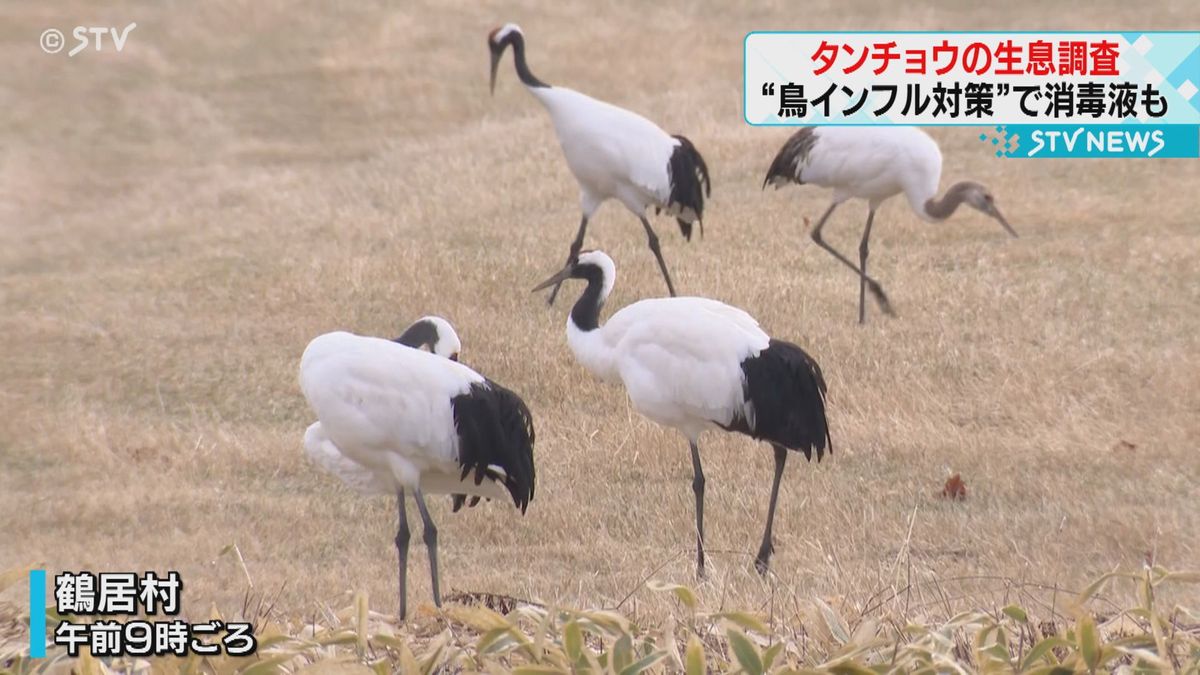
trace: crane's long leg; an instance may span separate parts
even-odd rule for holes
[[[580,225],[575,239],[571,245],[566,265],[570,265],[575,262],[583,244],[588,223],[588,218],[586,214],[582,216]],[[553,288],[548,300],[548,305],[553,305],[557,295],[563,282],[559,281]]]
[[[649,247],[654,254],[669,290],[670,296],[674,297],[677,295],[660,249],[659,240],[648,221],[644,215],[639,216],[648,237],[648,241]]]
[[[860,275],[860,285],[859,324],[865,324],[865,300],[866,278],[868,251],[868,242],[873,222],[875,212],[874,209],[870,209],[859,249],[861,274]]]
[[[866,275],[862,270],[847,258],[829,245],[822,239],[821,232],[827,220],[838,205],[835,201],[821,218],[811,232],[811,239],[860,276],[860,279],[864,280],[879,304],[881,309],[886,315],[895,316],[887,297],[879,283]]]
[[[437,529],[430,516],[421,490],[417,487],[414,491],[414,496],[423,524],[423,536],[428,552],[431,575],[434,606],[441,607],[437,551]]]
[[[765,575],[768,569],[770,556],[774,553],[772,534],[773,522],[775,515],[778,495],[788,451],[782,445],[772,444],[774,449],[775,471],[767,518],[766,525],[761,545],[755,560],[755,567],[760,575]]]
[[[703,509],[705,480],[700,459],[698,446],[694,442],[690,442],[690,447],[694,473],[693,488],[695,497],[697,532],[697,578],[705,578],[704,534],[703,517]]]
[[[406,615],[406,576],[408,549],[410,538],[410,532],[406,516],[405,493],[403,489],[399,489],[397,493],[399,524],[395,542],[398,553],[399,601],[399,619],[403,620]]]

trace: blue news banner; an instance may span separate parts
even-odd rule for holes
[[[252,622],[213,619],[201,622],[186,621],[180,617],[183,582],[177,571],[170,570],[160,577],[157,573],[65,571],[53,577],[53,613],[56,623],[51,627],[47,625],[47,574],[45,570],[29,570],[29,656],[34,659],[46,658],[48,645],[64,650],[67,656],[76,657],[86,650],[93,657],[218,655],[247,656],[256,653],[258,645]]]
[[[1200,158],[1200,126],[1176,125],[1121,125],[1070,126],[1048,125],[1014,125],[998,127],[994,136],[983,136],[980,140],[999,139],[998,147],[1007,142],[1010,147],[996,151],[1004,157],[1023,158]]]

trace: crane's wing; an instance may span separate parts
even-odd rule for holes
[[[834,188],[840,197],[895,193],[904,190],[915,189],[930,196],[936,190],[941,170],[941,156],[935,142],[920,129],[912,127],[804,127],[791,136],[773,159],[762,186],[769,184],[779,187],[790,183],[809,184]]]
[[[326,435],[320,422],[313,422],[306,431],[304,440],[306,454],[312,462],[327,472],[337,477],[348,486],[362,494],[394,494],[394,487],[378,473],[359,463],[346,457],[341,451]]]
[[[827,127],[804,127],[791,136],[774,158],[764,181],[764,187],[768,184],[780,187],[789,183],[810,184],[833,187],[860,184],[873,180],[893,168],[896,148],[887,134],[880,135],[859,128],[847,129]]]
[[[535,437],[532,415],[521,398],[509,389],[489,380],[471,385],[469,391],[456,397],[452,402],[454,420],[460,442],[458,460],[462,468],[460,480],[473,480],[478,487],[485,477],[502,484],[508,489],[517,508],[524,512],[533,496],[535,483],[533,452]],[[456,510],[462,503],[456,499]]]
[[[654,202],[665,206],[670,198],[671,186],[668,171],[672,153],[680,143],[647,118],[633,112],[564,87],[555,87],[536,92],[540,97],[554,100],[547,107],[552,116],[560,143],[572,171],[582,183],[604,184],[613,180],[626,180]]]

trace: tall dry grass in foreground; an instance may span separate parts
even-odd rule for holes
[[[258,626],[259,653],[254,657],[123,658],[99,660],[86,653],[72,659],[61,649],[52,650],[46,659],[28,660],[16,638],[0,642],[0,673],[64,672],[67,667],[78,674],[184,672],[260,674],[276,672],[414,674],[465,672],[524,675],[601,673],[616,675],[669,672],[703,675],[710,672],[765,673],[870,673],[959,672],[1004,673],[1200,673],[1200,616],[1185,607],[1164,605],[1158,598],[1160,589],[1178,583],[1200,583],[1200,572],[1183,573],[1147,566],[1139,573],[1109,573],[1076,594],[1066,594],[1044,613],[1015,602],[961,613],[931,622],[929,613],[911,610],[912,587],[851,614],[816,597],[804,603],[772,605],[767,611],[701,612],[695,593],[686,586],[650,581],[647,589],[674,597],[678,610],[652,627],[616,610],[578,610],[523,603],[508,597],[479,595],[450,597],[444,610],[423,610],[405,624],[369,608],[366,593],[356,593],[350,606],[337,610],[326,608],[305,622],[282,619],[261,598],[248,598],[242,613]],[[1105,587],[1117,581],[1132,585],[1140,602],[1122,609],[1103,598]],[[1028,588],[1010,580],[1005,596],[1029,597]],[[61,617],[51,610],[46,624],[52,628]],[[222,619],[215,607],[210,618]]]

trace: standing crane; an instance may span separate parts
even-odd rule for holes
[[[936,197],[941,175],[942,157],[936,142],[917,127],[869,126],[865,127],[825,126],[801,128],[787,141],[774,158],[763,183],[781,187],[790,183],[808,183],[834,189],[833,201],[811,232],[812,240],[860,276],[859,323],[865,323],[865,293],[868,287],[885,315],[895,316],[881,285],[867,274],[868,243],[875,213],[882,202],[897,194],[904,193],[913,211],[925,221],[940,222],[949,218],[961,204],[965,204],[997,220],[1015,238],[1017,234],[1000,212],[990,191],[977,182],[963,181],[953,184],[940,199]],[[869,211],[859,250],[858,265],[826,243],[821,236],[822,229],[837,206],[851,198],[867,200]]]
[[[574,261],[582,247],[588,223],[601,204],[610,199],[617,199],[641,221],[670,294],[675,297],[676,292],[662,255],[658,238],[644,214],[649,206],[675,217],[685,239],[690,241],[694,222],[699,225],[702,236],[704,199],[712,193],[708,170],[701,155],[685,136],[668,134],[645,117],[567,88],[549,85],[534,76],[526,62],[524,36],[519,26],[511,23],[490,32],[488,41],[491,57],[491,89],[494,94],[497,71],[503,52],[511,45],[518,78],[531,94],[543,104],[550,115],[567,164],[579,185],[582,216],[578,231],[569,251],[568,264]],[[552,305],[560,288],[556,285],[547,300]]]
[[[314,422],[306,432],[305,452],[311,461],[353,489],[363,494],[374,495],[393,495],[394,491],[391,481],[344,455],[336,445],[323,439],[320,422]],[[458,361],[462,342],[451,324],[445,318],[430,315],[422,318],[411,324],[394,342],[416,349],[426,348],[429,352],[453,361]],[[452,500],[453,512],[457,512],[466,503],[467,495],[455,494]],[[474,507],[480,498],[474,495],[468,505]]]
[[[300,387],[318,419],[305,433],[306,452],[324,467],[331,464],[316,458],[333,458],[332,466],[349,467],[348,476],[361,478],[358,488],[368,492],[387,489],[397,497],[399,525],[395,540],[398,555],[399,615],[402,620],[407,611],[406,574],[409,533],[405,497],[411,492],[422,520],[429,558],[434,604],[440,606],[436,529],[425,504],[425,494],[452,494],[456,511],[466,498],[511,499],[523,514],[534,494],[535,473],[533,455],[535,434],[530,411],[518,395],[443,355],[455,356],[458,350],[437,330],[432,337],[423,326],[409,339],[432,347],[433,354],[395,341],[335,331],[311,340],[300,362]],[[371,474],[370,480],[362,479],[364,469]]]
[[[325,438],[320,422],[315,422],[307,429],[305,437],[305,451],[310,461],[338,478],[349,487],[363,494],[374,495],[391,495],[395,494],[392,482],[374,471],[342,454],[339,447]],[[455,361],[459,359],[461,344],[459,336],[447,320],[438,316],[426,316],[414,322],[398,337],[392,341],[414,349],[426,348],[433,354]],[[464,498],[461,494],[454,497],[455,512],[461,507]]]
[[[826,384],[818,364],[798,346],[769,337],[747,312],[714,300],[696,297],[646,299],[624,307],[601,325],[600,312],[615,283],[615,265],[609,256],[600,251],[588,251],[535,288],[535,292],[570,279],[582,279],[588,283],[568,317],[567,342],[581,365],[605,382],[623,384],[636,411],[659,424],[678,430],[688,440],[693,464],[697,543],[697,576],[705,575],[704,538],[704,478],[697,441],[705,430],[733,431],[770,443],[774,450],[775,470],[763,539],[755,560],[756,571],[765,575],[773,549],[772,529],[781,479],[789,450],[800,451],[811,461],[814,449],[818,460],[832,447],[825,411]]]

